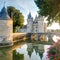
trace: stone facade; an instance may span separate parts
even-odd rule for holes
[[[31,15],[31,13],[29,13],[27,21],[27,33],[42,33],[47,31],[47,26],[45,22],[44,21],[44,17],[42,16],[38,17],[36,16],[34,21]]]
[[[31,13],[29,13],[27,20],[27,24],[25,28],[21,29],[18,29],[18,32],[22,32],[33,33],[42,33],[47,32],[47,25],[44,21],[44,16],[37,16],[39,17],[36,16],[34,20],[33,17],[32,18]]]

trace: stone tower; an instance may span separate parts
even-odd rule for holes
[[[38,18],[36,14],[35,20],[33,22],[33,33],[38,33],[38,23],[37,18]]]
[[[27,33],[32,33],[32,29],[33,19],[31,15],[31,13],[29,13],[27,20]]]
[[[39,33],[43,32],[42,33],[44,32],[44,18],[45,17],[41,16],[37,18],[38,24],[38,29],[37,27],[38,33]]]
[[[4,44],[8,45],[6,44],[12,45],[13,43],[12,37],[13,31],[13,21],[9,16],[7,12],[7,10],[4,5],[2,9],[1,8],[0,17],[0,43],[2,44]]]

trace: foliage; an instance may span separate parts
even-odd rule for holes
[[[55,43],[50,47],[48,51],[48,55],[47,55],[49,59],[50,57],[50,60],[60,60],[60,39],[59,41]]]
[[[7,8],[7,9],[9,16],[12,18],[13,22],[13,32],[16,32],[16,30],[18,27],[22,28],[24,24],[24,17],[21,12],[14,7],[10,6]]]
[[[38,13],[40,14],[38,15],[46,16],[47,17],[48,15],[48,19],[46,20],[48,20],[48,24],[53,23],[51,22],[55,21],[60,23],[60,0],[34,0],[36,4],[39,9]]]
[[[18,51],[17,53],[15,49],[13,52],[13,60],[24,60],[24,55],[23,54],[19,54]]]

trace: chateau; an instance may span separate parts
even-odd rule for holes
[[[23,32],[32,33],[40,33],[48,31],[47,30],[47,25],[44,21],[44,16],[36,16],[34,20],[33,17],[32,18],[31,13],[28,14],[27,22],[27,26],[26,26],[22,29],[19,30],[19,32]]]
[[[37,15],[33,21],[33,19],[31,15],[31,13],[29,13],[27,21],[27,33],[37,33],[46,32],[46,27],[47,29],[46,23],[44,21],[44,17],[42,16],[38,17],[40,16],[37,17]]]

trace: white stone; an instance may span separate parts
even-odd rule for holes
[[[12,39],[13,27],[12,23],[13,24],[12,20],[0,20],[0,42],[1,40],[3,43],[3,39],[6,39],[8,42],[10,40],[11,41]]]
[[[46,32],[47,31],[46,27],[47,27],[46,23],[44,21],[44,17],[42,16],[40,17],[36,17],[35,20],[28,18],[27,21],[27,33],[39,33]]]

